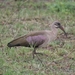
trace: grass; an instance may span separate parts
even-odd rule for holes
[[[21,1],[19,0],[15,2],[14,0],[4,1],[1,0],[0,3],[0,75],[74,75],[75,73],[75,37],[75,13],[75,1],[73,0],[67,0],[59,1],[61,0],[49,1],[39,1],[35,2],[34,0],[28,1],[21,0],[23,1]],[[59,29],[59,33],[58,37],[60,37],[60,42],[59,39],[49,44],[51,45],[47,48],[43,49],[42,48],[37,50],[37,52],[40,52],[44,54],[43,56],[41,55],[36,55],[34,60],[32,57],[32,54],[33,48],[17,47],[19,48],[11,48],[11,49],[7,47],[7,43],[13,39],[26,34],[32,31],[49,29],[49,22],[50,24],[55,21],[58,20],[59,20],[64,27],[66,32],[68,33],[68,38],[65,38],[60,30]],[[64,45],[61,44],[64,43]],[[46,54],[47,56],[44,55]]]

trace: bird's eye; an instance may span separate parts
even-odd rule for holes
[[[60,25],[60,23],[56,23],[59,25]]]
[[[56,28],[59,28],[60,27],[60,23],[57,22],[54,24]]]

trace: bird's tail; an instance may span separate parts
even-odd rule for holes
[[[14,40],[13,40],[6,45],[9,47],[20,46],[21,46],[24,41],[24,37],[19,37],[21,38],[18,38]]]

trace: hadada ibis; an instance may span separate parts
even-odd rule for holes
[[[64,29],[61,25],[60,22],[56,21],[50,25],[51,29],[52,30],[46,30],[34,32],[31,32],[31,33],[18,38],[13,40],[6,45],[9,47],[21,46],[28,47],[33,47],[34,48],[33,53],[33,57],[34,59],[34,54],[38,54],[36,51],[37,48],[40,47],[44,47],[48,45],[49,43],[57,38],[58,28],[59,28],[63,31],[66,36],[67,36],[67,35]]]

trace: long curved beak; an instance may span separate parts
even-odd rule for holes
[[[61,24],[59,28],[63,31],[65,36],[67,37],[67,34],[62,26],[61,27]]]

